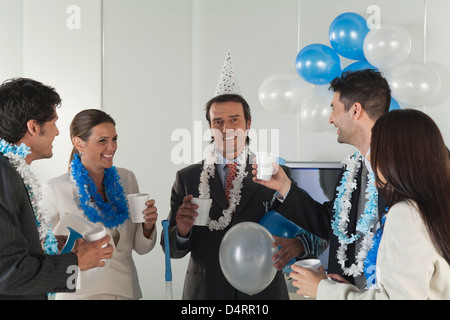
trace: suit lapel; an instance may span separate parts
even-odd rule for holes
[[[213,179],[210,179],[210,195],[213,200],[217,203],[221,210],[224,210],[228,208],[228,204],[226,199],[225,192],[223,185],[218,172],[217,167],[215,169],[215,175]]]

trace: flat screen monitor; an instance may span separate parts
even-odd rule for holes
[[[338,162],[300,162],[286,161],[285,165],[291,169],[291,176],[298,186],[306,191],[312,198],[321,203],[327,202],[333,198],[339,174],[342,168],[342,163]],[[328,266],[329,247],[327,248],[322,255],[318,257],[321,261],[326,271]]]

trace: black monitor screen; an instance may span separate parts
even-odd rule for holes
[[[312,198],[321,203],[331,200],[333,198],[338,177],[342,167],[342,164],[338,162],[287,162],[286,164],[291,170],[291,177],[297,183],[299,187],[305,190]]]
[[[327,202],[333,198],[339,174],[342,168],[342,164],[338,162],[286,162],[286,164],[291,170],[291,176],[298,186],[306,191],[312,198],[321,203]],[[329,250],[327,249],[319,258],[321,261],[323,266],[327,271]]]

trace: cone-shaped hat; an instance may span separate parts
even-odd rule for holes
[[[236,77],[233,68],[232,60],[230,51],[228,50],[224,65],[222,70],[216,90],[215,95],[216,96],[223,94],[236,94],[241,95],[241,91]]]

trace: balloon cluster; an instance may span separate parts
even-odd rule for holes
[[[402,105],[409,107],[419,107],[430,103],[439,95],[441,84],[439,76],[434,70],[424,63],[405,61],[409,55],[412,45],[411,38],[406,29],[398,25],[382,25],[377,28],[369,29],[365,18],[356,13],[348,12],[335,17],[330,26],[328,34],[331,47],[323,44],[311,44],[301,49],[296,58],[295,65],[297,74],[283,74],[270,76],[261,85],[259,91],[259,98],[262,105],[268,110],[274,112],[287,112],[294,111],[299,108],[302,121],[305,127],[314,131],[325,131],[328,127],[328,120],[332,95],[328,90],[328,83],[344,72],[371,69],[379,70],[383,73],[391,87],[392,95],[391,109],[398,109]],[[342,70],[340,56],[356,61]]]

